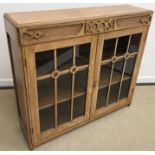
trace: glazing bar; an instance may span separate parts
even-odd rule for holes
[[[108,89],[106,101],[106,106],[108,106],[109,99],[110,91],[112,80],[114,67],[115,63],[112,64],[112,65],[110,77]],[[114,56],[116,56],[117,47],[118,43],[118,38],[116,38],[116,40],[114,52]]]
[[[125,59],[122,73],[120,85],[118,94],[117,101],[119,101],[121,90],[124,76],[126,66],[127,60],[128,59]],[[128,53],[130,45],[131,39],[131,35],[130,35],[127,48],[126,53]]]
[[[55,129],[57,126],[57,92],[58,94],[57,89],[57,79],[54,79],[54,87],[55,91],[54,89],[55,94],[54,92],[55,106]],[[55,48],[54,53],[54,70],[57,70],[57,56],[55,55],[57,55],[56,51],[57,52]]]
[[[73,73],[72,78],[72,88],[71,101],[71,122],[73,119],[73,113],[74,99],[74,92],[75,78],[75,73]],[[76,52],[76,47],[74,44],[73,55],[73,66],[75,66],[75,62]]]

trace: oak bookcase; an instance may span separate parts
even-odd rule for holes
[[[128,5],[117,5],[119,6],[97,7],[89,8],[71,9],[47,11],[20,13],[9,13],[4,15],[7,36],[16,93],[19,120],[21,127],[31,149],[41,144],[50,139],[60,135],[120,108],[131,104],[133,94],[140,64],[143,55],[144,47],[152,16],[153,11],[140,8]]]

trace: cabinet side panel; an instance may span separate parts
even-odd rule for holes
[[[11,43],[10,37],[8,33],[6,33],[7,37],[8,46],[10,58],[11,64],[12,73],[14,85],[15,92],[16,98],[17,107],[18,113],[19,118],[21,116],[20,112],[19,103],[17,91],[16,83],[15,74],[14,75],[15,70],[14,67],[12,54]]]
[[[16,96],[18,111],[19,121],[22,128],[24,132],[25,136],[29,143],[29,147],[31,145],[30,138],[30,124],[28,114],[28,110],[26,94],[25,81],[24,75],[23,62],[22,53],[18,38],[18,33],[17,29],[12,26],[9,22],[5,20],[5,24],[7,35],[9,50],[11,63],[12,67],[12,71],[14,83],[15,90],[16,92]]]
[[[21,58],[19,53],[20,53],[19,49],[16,43],[10,38],[11,52],[13,53],[12,56],[13,63],[15,70],[14,68],[15,80],[17,95],[17,97],[18,101],[17,101],[19,104],[20,113],[20,117],[21,117],[25,125],[26,126],[28,122],[27,120],[26,107],[26,102],[24,88],[25,90],[24,83],[24,79],[23,75]]]

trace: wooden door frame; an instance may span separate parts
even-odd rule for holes
[[[84,121],[89,120],[90,116],[91,98],[93,90],[93,74],[94,70],[95,58],[97,42],[97,35],[90,35],[92,36],[87,36],[69,39],[44,43],[28,46],[23,47],[24,57],[25,57],[26,65],[25,72],[27,73],[26,75],[27,81],[26,79],[27,87],[28,98],[30,109],[30,115],[31,121],[30,123],[32,127],[33,131],[33,138],[32,142],[34,146],[36,146],[40,144],[50,138],[54,137],[59,134],[60,134],[69,128],[73,128],[76,125]],[[63,124],[59,127],[53,130],[48,130],[42,133],[40,131],[39,112],[38,108],[37,85],[36,71],[35,62],[35,54],[37,51],[42,52],[47,50],[51,50],[55,48],[61,48],[73,45],[83,44],[86,43],[91,43],[90,56],[89,60],[88,73],[88,79],[86,97],[86,101],[85,116],[82,116],[69,123]]]
[[[131,102],[132,97],[134,88],[135,88],[137,76],[138,76],[138,72],[144,49],[144,44],[145,42],[148,29],[148,26],[143,26],[145,27],[139,27],[122,30],[111,32],[110,32],[99,34],[98,41],[96,56],[95,67],[94,76],[94,80],[95,86],[93,90],[92,100],[91,113],[90,115],[91,119],[94,119],[101,116],[111,112],[125,105],[129,105]],[[104,108],[104,107],[96,111],[96,107],[97,97],[99,85],[100,71],[101,65],[102,53],[104,42],[103,40],[110,39],[127,35],[135,34],[133,33],[142,33],[141,41],[139,47],[139,52],[138,52],[132,77],[131,76],[131,81],[128,98],[123,99],[116,103],[108,106]]]

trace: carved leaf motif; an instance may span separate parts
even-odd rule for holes
[[[76,34],[76,36],[79,36],[84,34],[84,28],[85,24],[83,23],[82,23],[79,30]]]
[[[44,33],[41,31],[27,31],[23,32],[23,35],[26,36],[31,40],[33,39],[38,40],[44,36]]]
[[[140,19],[140,23],[145,24],[150,24],[151,18],[152,17],[148,16],[146,17],[142,17],[144,18]]]
[[[86,25],[86,33],[92,33],[103,32],[111,30],[115,29],[114,28],[115,20],[113,19],[107,19],[98,21],[87,22]]]

